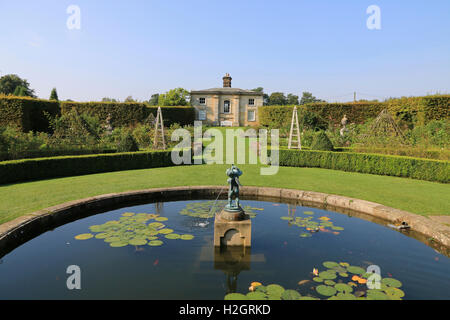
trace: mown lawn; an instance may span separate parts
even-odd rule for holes
[[[22,215],[44,208],[69,201],[102,194],[159,187],[195,185],[226,185],[226,178],[225,171],[228,165],[201,165],[150,169],[115,172],[29,182],[0,186],[0,223],[6,222]],[[347,172],[313,168],[300,168],[280,167],[278,174],[271,176],[261,176],[258,165],[239,165],[245,174],[240,178],[243,185],[278,187],[297,189],[321,192],[347,196],[371,201],[423,215],[450,215],[450,185],[409,179]]]

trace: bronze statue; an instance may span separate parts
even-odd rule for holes
[[[229,185],[228,199],[228,203],[227,208],[235,209],[239,209],[240,208],[239,201],[239,187],[242,186],[239,181],[239,175],[240,177],[243,173],[240,169],[233,164],[226,172],[227,176],[229,177],[227,181]],[[234,196],[235,200],[235,204],[233,207],[232,202]]]

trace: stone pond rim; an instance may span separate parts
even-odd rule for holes
[[[104,207],[118,206],[131,202],[159,200],[163,199],[168,201],[175,198],[190,199],[200,199],[204,197],[217,197],[224,186],[185,186],[181,187],[158,188],[107,194],[71,201],[34,212],[20,217],[0,225],[0,258],[27,241],[47,231],[70,222],[95,214],[94,210],[100,211]],[[422,216],[405,211],[389,207],[373,202],[335,195],[316,192],[291,189],[264,187],[249,187],[241,187],[241,196],[246,197],[260,197],[280,201],[284,200],[308,203],[325,207],[334,207],[340,209],[362,214],[369,220],[373,219],[392,224],[400,224],[404,222],[410,226],[412,231],[420,235],[420,240],[435,248],[443,249],[445,255],[449,256],[450,250],[450,227]]]

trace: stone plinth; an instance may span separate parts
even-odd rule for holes
[[[225,209],[215,216],[214,237],[214,247],[251,247],[251,222],[250,218],[242,209],[237,211],[235,210],[229,211]]]

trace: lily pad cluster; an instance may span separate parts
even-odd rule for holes
[[[331,220],[331,219],[326,216],[323,216],[316,219],[313,211],[304,211],[302,216],[297,217],[285,216],[281,217],[282,220],[288,221],[290,225],[294,225],[300,227],[305,231],[300,234],[300,238],[306,238],[311,237],[313,233],[320,232],[327,232],[332,233],[337,235],[345,229],[343,227],[335,226]]]
[[[82,234],[75,236],[75,240],[87,240],[92,238],[101,239],[112,247],[124,247],[128,245],[137,246],[147,245],[152,246],[159,246],[163,245],[165,239],[174,240],[178,239],[185,240],[191,240],[195,237],[190,234],[176,234],[173,229],[168,228],[162,223],[169,219],[155,214],[125,212],[118,220],[109,221],[101,225],[94,225],[89,227],[91,233]]]
[[[226,200],[221,200],[217,201],[211,200],[210,201],[192,202],[188,203],[185,208],[180,211],[179,214],[199,218],[206,218],[204,219],[212,218],[226,206],[227,202]],[[256,208],[249,206],[244,206],[243,208],[246,214],[247,214],[252,218],[256,217],[256,211],[263,211],[263,208]]]
[[[380,285],[380,289],[370,289],[367,283],[373,274],[367,273],[365,269],[358,266],[353,266],[345,262],[339,262],[327,261],[322,264],[327,269],[320,271],[316,269],[313,270],[312,280],[303,280],[299,282],[299,289],[308,294],[302,295],[298,290],[286,289],[277,284],[273,284],[265,286],[258,282],[252,283],[247,294],[231,293],[225,296],[225,300],[318,300],[322,299],[335,300],[401,300],[406,294],[400,289],[402,284],[399,280],[389,277],[379,279]],[[302,287],[308,283],[313,285],[306,290]]]
[[[298,291],[290,289],[286,289],[278,284],[270,284],[266,286],[259,284],[260,285],[250,287],[250,292],[246,294],[234,293],[227,294],[224,299],[227,300],[318,300],[320,299],[308,296],[302,296]]]

